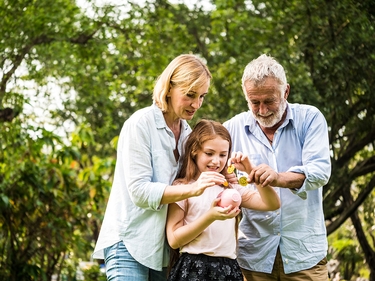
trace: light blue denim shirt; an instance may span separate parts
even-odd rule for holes
[[[99,236],[92,258],[104,259],[103,249],[123,240],[130,254],[140,263],[155,270],[161,270],[163,266],[167,266],[169,259],[167,244],[165,236],[165,225],[168,205],[160,205],[165,188],[172,183],[182,162],[183,148],[183,142],[192,130],[186,121],[182,120],[180,137],[178,144],[178,150],[181,156],[178,163],[175,159],[173,151],[176,146],[174,135],[167,125],[160,109],[155,104],[151,106],[137,111],[125,122],[120,134],[117,149],[117,159],[113,184]]]
[[[260,272],[271,273],[277,250],[280,247],[284,268],[286,274],[299,271],[313,267],[327,255],[327,241],[322,202],[322,187],[328,182],[331,172],[330,155],[327,123],[321,112],[313,106],[288,103],[286,119],[275,133],[272,147],[268,141],[250,111],[239,114],[223,124],[229,131],[233,141],[233,151],[241,151],[248,154],[253,165],[266,164],[278,172],[285,172],[290,171],[304,174],[306,178],[301,188],[296,190],[285,188],[275,188],[281,199],[281,208],[275,211],[265,212],[243,209],[243,218],[240,224],[240,230],[238,260],[240,266],[246,269]]]

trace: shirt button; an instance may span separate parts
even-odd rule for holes
[[[285,259],[285,263],[288,264],[288,259]]]

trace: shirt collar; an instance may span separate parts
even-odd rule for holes
[[[287,114],[285,119],[282,125],[280,126],[283,127],[284,127],[288,125],[289,124],[291,124],[291,126],[295,127],[294,120],[294,112],[291,107],[289,103],[287,103]]]
[[[250,132],[254,132],[257,126],[258,127],[259,126],[250,109],[248,112],[249,113],[247,119],[245,123],[245,129],[247,129],[247,127]],[[287,126],[290,122],[291,126],[295,127],[293,119],[294,119],[294,114],[289,103],[287,103],[287,114],[285,119],[281,126],[278,128],[282,128],[286,126]]]
[[[162,110],[154,103],[153,102],[152,107],[154,113],[155,123],[157,128],[160,129],[166,128],[167,126]],[[186,130],[190,127],[189,126],[186,120],[182,119],[181,122],[182,126],[180,127],[184,130]]]

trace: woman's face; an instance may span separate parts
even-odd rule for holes
[[[197,154],[196,159],[196,163],[200,172],[213,171],[217,172],[221,172],[224,168],[228,159],[229,153],[229,142],[219,136],[211,140],[205,141],[202,146],[202,148]]]
[[[186,94],[182,92],[180,88],[176,87],[172,87],[168,95],[167,94],[168,100],[168,113],[173,114],[174,118],[178,118],[187,120],[191,120],[196,112],[201,106],[206,95],[208,91],[210,81],[207,81],[207,83],[195,91],[191,91]]]

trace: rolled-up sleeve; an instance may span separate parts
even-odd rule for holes
[[[304,141],[302,149],[302,166],[293,166],[288,169],[289,172],[303,173],[306,177],[306,178],[301,188],[291,191],[294,193],[304,199],[306,199],[306,191],[318,189],[328,183],[331,171],[328,130],[326,121],[323,115],[318,111],[313,111],[306,115],[308,122],[304,122],[305,128],[301,131],[305,132]]]
[[[159,210],[161,200],[165,189],[171,180],[171,175],[167,171],[171,171],[170,163],[176,163],[175,159],[169,159],[169,154],[173,147],[170,143],[174,138],[167,134],[165,128],[159,129],[148,124],[149,120],[145,117],[127,125],[124,129],[119,147],[119,155],[123,161],[125,179],[130,198],[135,205],[144,209]],[[166,171],[163,175],[161,170]],[[163,149],[163,144],[166,146]]]

